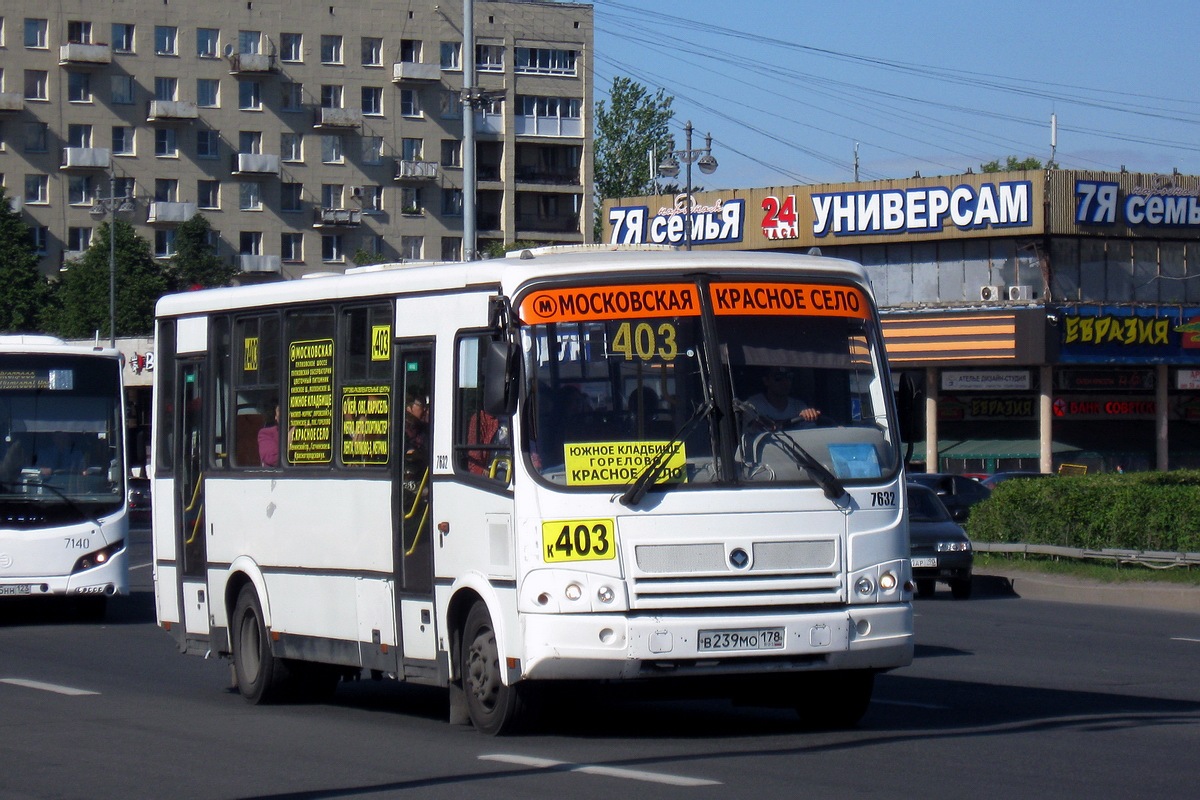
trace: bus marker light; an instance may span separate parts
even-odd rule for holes
[[[897,586],[897,579],[892,573],[888,572],[880,576],[880,588],[885,591],[891,591]]]
[[[546,606],[550,601],[550,595],[544,592],[539,594],[537,598],[538,605]]]
[[[603,603],[607,604],[612,603],[615,597],[615,594],[612,588],[608,586],[601,586],[597,592],[597,598]]]
[[[864,576],[857,581],[855,586],[858,593],[863,596],[866,596],[870,594],[874,591],[874,585],[870,578]]]
[[[565,591],[565,595],[568,600],[575,601],[579,600],[582,595],[582,588],[576,583],[567,584]]]

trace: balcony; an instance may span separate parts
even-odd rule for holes
[[[186,101],[151,100],[148,107],[147,122],[164,122],[197,120],[199,116],[197,103]]]
[[[420,181],[437,179],[439,175],[439,163],[432,161],[410,160],[396,160],[395,165],[395,174],[394,179],[398,181],[405,180],[413,180]]]
[[[359,128],[363,121],[363,115],[361,109],[353,108],[320,108],[315,111],[314,128],[337,129]]]
[[[75,67],[98,67],[112,64],[112,49],[110,44],[88,44],[76,42],[60,45],[59,65]]]
[[[577,186],[581,184],[580,176],[578,168],[571,170],[547,170],[535,167],[526,167],[518,166],[515,171],[515,178],[517,182],[524,183],[555,186]]]
[[[515,135],[533,136],[581,138],[584,134],[583,123],[580,118],[541,116],[515,116],[513,122]]]
[[[271,175],[278,176],[281,171],[281,160],[279,155],[269,154],[238,153],[234,155],[233,174],[238,175]]]
[[[274,255],[240,254],[238,258],[238,265],[242,273],[273,273],[277,274],[281,272],[281,255]]]
[[[272,73],[276,71],[276,55],[258,54],[243,54],[235,53],[228,56],[230,67],[229,71],[231,75]]]
[[[393,66],[393,82],[398,83],[408,81],[439,81],[441,77],[441,68],[439,64],[431,64],[415,62],[395,62]]]
[[[84,170],[108,170],[111,164],[111,149],[107,148],[73,147],[65,147],[62,151],[62,158],[60,169],[67,170],[77,169]]]
[[[555,216],[545,216],[537,214],[518,214],[516,221],[517,227],[520,231],[562,233],[578,233],[580,229],[579,215]]]
[[[362,209],[334,208],[322,208],[314,209],[314,228],[349,227],[360,225],[362,220]]]
[[[149,204],[147,220],[148,223],[182,223],[193,217],[197,212],[197,204],[193,202],[178,202],[154,201]]]
[[[18,112],[23,110],[24,106],[24,99],[21,92],[0,92],[0,113],[7,112]]]

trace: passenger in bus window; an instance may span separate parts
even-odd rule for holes
[[[268,404],[264,418],[269,421],[258,431],[257,438],[260,462],[262,466],[275,467],[279,465],[280,455],[279,414],[279,403],[273,400]]]
[[[748,398],[747,402],[762,418],[777,423],[782,423],[792,420],[802,420],[808,423],[814,423],[820,416],[821,412],[791,394],[793,383],[793,375],[791,371],[783,368],[770,368],[761,375],[762,391]]]
[[[72,436],[64,431],[55,431],[47,443],[39,447],[35,453],[35,465],[44,476],[57,473],[76,474],[82,474],[84,463],[84,453]]]

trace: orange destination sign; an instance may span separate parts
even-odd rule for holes
[[[752,315],[823,316],[869,318],[869,306],[863,292],[855,287],[844,285],[781,283],[741,282],[737,283],[714,283],[709,286],[715,315]]]

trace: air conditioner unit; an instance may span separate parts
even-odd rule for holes
[[[1002,287],[995,285],[982,285],[979,291],[979,297],[981,301],[998,301],[1002,293]]]
[[[360,198],[363,196],[364,192],[363,188],[359,186],[355,186],[350,189],[351,196],[355,198]]]
[[[1034,299],[1033,287],[1029,285],[1012,285],[1007,288],[1007,296],[1009,301],[1029,301]]]

